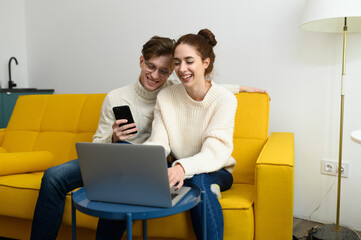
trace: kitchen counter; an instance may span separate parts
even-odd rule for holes
[[[4,93],[11,92],[54,92],[54,89],[45,89],[29,88],[15,88],[11,89],[0,89],[0,92],[6,92]]]

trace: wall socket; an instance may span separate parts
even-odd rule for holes
[[[338,173],[338,161],[334,161],[325,159],[321,161],[321,173],[324,174],[336,176]],[[341,177],[349,178],[349,167],[350,167],[348,162],[342,162],[341,175]]]

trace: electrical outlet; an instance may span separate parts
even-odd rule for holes
[[[333,161],[329,160],[322,160],[321,163],[321,172],[322,174],[333,175],[337,175],[337,163]]]
[[[337,161],[327,160],[325,159],[321,161],[321,173],[324,174],[330,175],[337,176],[338,172],[338,163]],[[349,172],[350,167],[348,162],[343,162],[342,164],[341,173],[341,177],[343,177],[348,178],[349,176],[350,170]]]

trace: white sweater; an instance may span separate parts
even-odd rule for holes
[[[112,108],[116,106],[129,105],[137,128],[138,128],[138,133],[127,141],[134,143],[142,143],[150,137],[154,106],[155,104],[157,95],[162,88],[179,83],[178,81],[168,80],[161,88],[154,91],[149,91],[143,87],[139,81],[137,81],[133,84],[113,90],[106,95],[102,106],[97,130],[93,138],[93,142],[111,143],[113,132],[112,126],[115,120],[115,117]]]
[[[189,178],[196,174],[211,172],[224,168],[229,171],[232,172],[236,162],[231,156],[233,148],[233,139],[234,121],[237,105],[237,101],[234,95],[225,89],[212,82],[211,87],[202,101],[195,101],[190,98],[182,84],[174,85],[161,90],[158,96],[154,111],[153,131],[149,139],[145,144],[162,145],[165,149],[167,156],[170,152],[177,160],[173,164],[179,162],[183,167],[185,171],[185,178]]]

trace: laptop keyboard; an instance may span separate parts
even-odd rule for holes
[[[172,201],[176,196],[180,195],[177,193],[171,193],[171,197]]]

